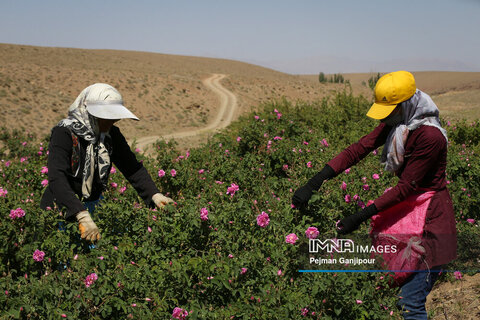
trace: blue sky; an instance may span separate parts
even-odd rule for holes
[[[347,72],[384,72],[402,68],[412,71],[426,70],[480,71],[480,0],[364,0],[296,0],[234,1],[224,0],[116,1],[16,0],[1,0],[0,5],[0,43],[9,43],[78,48],[131,50],[232,59],[254,63],[290,73]]]

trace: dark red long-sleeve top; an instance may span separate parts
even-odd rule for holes
[[[438,128],[425,125],[410,132],[405,145],[404,165],[398,171],[399,180],[398,184],[378,198],[374,202],[378,210],[382,211],[406,199],[409,195],[427,190],[436,192],[427,210],[423,239],[423,243],[427,251],[426,260],[428,267],[443,265],[456,258],[456,249],[457,245],[454,213],[451,199],[446,185],[447,141]],[[388,134],[392,128],[382,123],[370,133],[361,138],[358,142],[351,145],[329,162],[328,165],[338,174],[357,163],[375,149],[385,144]]]

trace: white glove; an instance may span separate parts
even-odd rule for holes
[[[85,211],[87,210],[79,212],[76,216],[77,220],[79,223],[79,229],[81,234],[81,238],[92,242],[100,239],[101,237],[100,233],[98,228],[92,219],[88,211]]]
[[[171,199],[172,198],[167,197],[160,193],[157,193],[152,196],[152,199],[155,204],[158,208],[163,208],[166,204],[175,202]]]

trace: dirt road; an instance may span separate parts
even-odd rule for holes
[[[148,146],[160,139],[168,140],[173,139],[189,137],[198,135],[202,133],[211,132],[227,127],[232,122],[237,105],[237,98],[233,93],[223,87],[220,82],[227,75],[219,74],[213,74],[212,76],[204,80],[202,83],[220,97],[220,107],[215,119],[205,127],[198,129],[169,133],[171,134],[159,136],[150,136],[139,138],[137,141],[137,147],[144,151]]]

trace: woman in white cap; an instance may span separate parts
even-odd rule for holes
[[[173,200],[161,194],[146,169],[136,158],[118,127],[112,125],[117,121],[123,119],[140,120],[123,105],[122,95],[114,88],[108,84],[96,83],[84,89],[69,108],[67,118],[60,121],[52,130],[49,146],[48,165],[48,185],[41,200],[41,208],[53,207],[55,202],[61,209],[65,208],[65,220],[78,220],[82,240],[94,241],[99,240],[101,236],[97,227],[86,208],[86,204],[97,201],[107,186],[109,174],[113,163],[133,186],[139,195],[149,207],[162,207]]]
[[[362,222],[372,219],[372,230],[371,234],[374,244],[395,244],[399,249],[397,253],[383,256],[389,270],[396,270],[394,278],[396,284],[401,286],[399,305],[403,312],[404,319],[428,319],[425,307],[426,298],[439,274],[441,266],[448,263],[456,258],[456,225],[452,202],[447,187],[446,175],[447,153],[447,133],[440,125],[438,108],[427,94],[417,89],[413,75],[405,71],[397,71],[385,75],[378,80],[375,89],[375,102],[367,113],[368,116],[381,122],[374,130],[346,149],[326,164],[323,170],[295,192],[292,201],[295,206],[306,205],[314,190],[318,190],[325,181],[336,176],[357,163],[377,148],[384,146],[381,160],[386,170],[396,174],[399,178],[397,185],[387,191],[370,205],[353,215],[346,216],[337,223],[338,233],[343,235],[351,233],[360,227]]]

